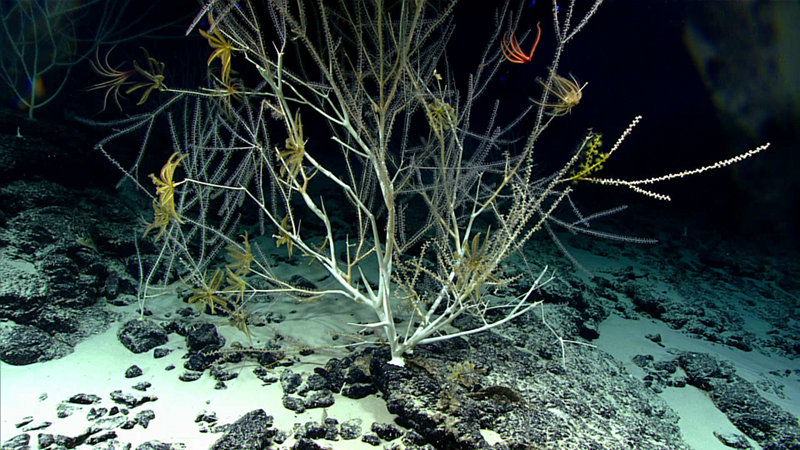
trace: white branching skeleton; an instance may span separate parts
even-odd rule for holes
[[[553,113],[560,60],[566,46],[581,30],[603,1],[596,0],[579,12],[573,0],[561,6],[553,0],[553,51],[541,95],[508,124],[496,124],[498,101],[488,98],[490,115],[473,124],[473,109],[486,103],[486,88],[505,61],[500,48],[503,32],[513,35],[520,17],[505,9],[498,12],[479,63],[468,78],[467,88],[457,89],[444,52],[453,29],[450,19],[456,2],[399,1],[367,0],[340,1],[335,9],[320,1],[209,1],[186,34],[206,16],[210,26],[204,33],[215,50],[208,65],[218,58],[224,67],[205,89],[173,91],[176,96],[152,115],[129,119],[126,131],[152,126],[154,118],[184,96],[183,130],[169,115],[176,153],[184,154],[185,178],[173,184],[176,214],[183,221],[171,220],[169,208],[155,201],[156,212],[161,208],[162,259],[171,267],[178,258],[200,284],[218,286],[220,293],[196,288],[196,298],[210,299],[228,310],[241,329],[246,330],[246,300],[260,294],[292,294],[305,300],[339,294],[374,311],[377,321],[350,325],[375,331],[390,348],[393,362],[398,364],[417,345],[488,330],[520,316],[540,305],[535,292],[554,276],[545,265],[527,275],[505,276],[502,265],[549,222],[578,229],[588,218],[569,224],[552,217],[557,207],[570,196],[576,166],[589,148],[595,153],[600,140],[590,132],[555,173],[544,175],[533,172],[534,145],[550,123],[566,115]],[[323,266],[337,287],[323,290],[294,284],[276,275],[262,254],[252,255],[246,235],[241,243],[235,236],[239,208],[257,205],[264,232],[272,232],[278,245],[285,245],[290,256],[308,258]],[[227,245],[240,261],[223,289],[218,272],[212,284],[203,277],[217,252]],[[250,65],[261,78],[260,85],[245,87],[231,70],[231,59],[237,67]],[[635,190],[651,181],[603,180],[585,166],[579,180],[626,186]],[[526,291],[503,298],[486,294],[513,281],[528,283]],[[467,314],[479,318],[469,329],[454,329],[453,322]],[[599,155],[604,162],[638,123],[638,116],[607,154]],[[246,278],[265,279],[270,288],[255,288]],[[351,222],[353,231],[343,236],[336,223]],[[740,161],[735,159],[686,173],[691,174]],[[303,124],[326,124],[325,134],[315,125],[313,136]],[[510,132],[524,135],[517,146],[511,146]],[[423,209],[422,219],[406,220],[408,213]],[[219,220],[208,219],[215,200]]]

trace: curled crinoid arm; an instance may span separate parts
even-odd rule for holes
[[[540,23],[537,23],[537,27],[538,31],[536,39],[532,48],[527,55],[521,48],[518,41],[512,32],[510,36],[506,33],[503,37],[503,40],[501,44],[501,50],[508,61],[515,63],[522,64],[530,62],[539,43],[542,32]]]
[[[543,103],[531,98],[532,102],[547,109],[546,114],[554,116],[562,116],[570,113],[573,108],[579,104],[582,98],[582,91],[588,83],[580,85],[571,74],[569,79],[554,74],[550,86],[537,77],[537,82],[544,87],[547,92],[555,97],[558,101],[554,103]]]
[[[109,62],[109,56],[113,48],[105,54],[103,61],[99,60],[99,54],[95,53],[95,61],[89,61],[92,68],[96,73],[105,78],[106,80],[88,87],[88,91],[104,89],[105,91],[102,112],[106,109],[109,96],[111,96],[121,112],[122,108],[120,101],[121,96],[120,89],[129,84],[130,78],[136,73],[136,69],[124,70],[120,70],[112,66]]]

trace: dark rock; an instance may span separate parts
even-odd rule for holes
[[[21,428],[33,422],[33,417],[31,416],[26,416],[14,425],[17,428]]]
[[[154,411],[150,410],[143,410],[136,414],[134,420],[144,428],[146,429],[151,421],[155,419],[155,415]]]
[[[262,367],[258,367],[253,370],[254,375],[259,379],[265,384],[271,384],[279,381],[279,378],[275,375]]]
[[[57,405],[56,410],[56,414],[58,418],[65,418],[70,416],[81,409],[78,407],[62,402]]]
[[[283,357],[283,352],[277,351],[272,351],[260,352],[256,354],[256,360],[262,367],[267,368],[273,368],[281,361]]]
[[[645,338],[655,343],[661,343],[662,339],[661,335],[657,333],[653,334],[647,334],[646,333]]]
[[[233,423],[226,427],[226,433],[211,446],[211,450],[231,450],[254,449],[264,449],[270,446],[272,438],[275,434],[276,430],[272,428],[273,418],[260,409],[249,412]]]
[[[30,435],[26,434],[20,434],[3,442],[2,447],[3,450],[28,450],[30,441]]]
[[[114,431],[108,431],[103,433],[91,436],[86,440],[85,444],[92,446],[96,446],[104,442],[117,438],[117,433]]]
[[[687,352],[680,355],[675,361],[686,371],[688,384],[709,392],[714,405],[727,416],[738,429],[765,448],[783,449],[792,442],[800,442],[800,426],[798,426],[797,419],[774,403],[762,397],[754,385],[737,375],[730,364],[706,354]]]
[[[316,368],[315,372],[325,377],[328,387],[331,391],[336,393],[340,392],[344,383],[343,365],[341,361],[335,358],[333,358],[327,361],[324,368]]]
[[[116,415],[103,418],[97,419],[93,425],[94,429],[99,430],[111,430],[122,427],[128,422],[128,418],[122,415]]]
[[[282,430],[277,430],[274,437],[273,438],[273,442],[276,444],[282,444],[290,437],[288,433],[286,431]]]
[[[133,389],[144,392],[145,391],[153,385],[149,382],[143,381],[132,386]]]
[[[373,446],[379,446],[381,441],[380,440],[380,439],[377,435],[373,434],[365,434],[361,439],[362,442],[369,444]]]
[[[59,358],[72,352],[71,346],[53,337],[36,327],[11,323],[0,323],[0,360],[8,364],[20,366]]]
[[[581,325],[579,331],[581,337],[587,340],[591,341],[596,339],[600,336],[599,332],[597,328],[597,324],[593,321],[584,321]]]
[[[290,396],[291,395],[284,395],[282,398],[282,403],[285,408],[297,413],[301,413],[305,411],[305,404],[302,398]]]
[[[47,277],[41,273],[33,263],[20,258],[14,258],[2,257],[0,261],[0,277],[3,281],[0,285],[0,318],[7,318],[20,323],[29,323],[34,321],[36,317],[46,305],[49,292],[49,285]]]
[[[23,431],[27,432],[41,430],[45,429],[51,426],[53,422],[47,421],[43,421],[23,427]]]
[[[729,364],[721,362],[707,354],[689,352],[685,352],[678,357],[676,361],[684,370],[687,376],[687,382],[692,385],[706,391],[712,390],[714,385],[714,380],[728,380],[734,375],[734,368]]]
[[[559,346],[553,344],[552,333],[538,321],[525,318],[514,322],[514,327],[503,327],[503,336],[490,332],[471,335],[466,349],[461,341],[450,348],[446,340],[433,347],[426,345],[418,347],[403,367],[388,364],[389,354],[386,348],[364,349],[351,357],[369,361],[369,377],[385,399],[387,409],[396,416],[395,425],[415,431],[425,443],[433,448],[472,449],[490,448],[481,431],[490,429],[502,436],[510,448],[556,448],[571,446],[583,448],[659,448],[684,449],[677,424],[678,418],[656,394],[625,373],[620,363],[607,355],[578,345],[568,346],[565,368]],[[548,305],[547,321],[564,339],[575,339],[581,320],[580,314],[564,305]],[[474,374],[474,387],[468,388],[449,379],[454,365],[468,360],[478,368],[492,369]],[[563,428],[564,420],[580,422],[581,426]]]
[[[198,380],[202,375],[202,372],[190,371],[187,370],[182,373],[179,377],[180,380],[186,382],[190,382]]]
[[[356,383],[347,385],[343,388],[341,392],[343,396],[353,399],[360,399],[368,396],[377,393],[377,389],[374,384],[370,383]]]
[[[92,421],[94,421],[102,417],[108,413],[108,409],[106,408],[91,408],[87,414],[87,420]]]
[[[648,289],[637,289],[637,283],[630,283],[627,288],[627,293],[632,299],[635,306],[641,311],[658,320],[667,311],[665,305],[666,303],[663,298],[653,295],[653,292]]]
[[[321,391],[312,391],[304,400],[304,402],[306,409],[320,408],[324,408],[329,407],[333,405],[335,400],[333,394],[327,390]]]
[[[212,412],[210,413],[200,413],[195,419],[195,423],[200,423],[215,424],[218,420],[216,413]]]
[[[350,364],[344,368],[343,372],[344,374],[344,382],[349,384],[362,383],[366,383],[371,381],[369,376],[359,367],[354,364],[354,362],[350,362]]]
[[[306,383],[304,388],[304,392],[321,390],[327,388],[327,380],[322,376],[316,373],[311,373],[306,379]]]
[[[168,333],[174,333],[180,335],[178,336],[186,337],[188,333],[188,330],[192,324],[191,320],[182,318],[177,320],[171,320],[164,324],[164,330]]]
[[[736,449],[750,449],[752,448],[745,435],[740,434],[728,433],[723,433],[713,432],[714,436],[718,438],[725,446]]]
[[[68,448],[74,448],[79,446],[87,442],[90,437],[98,431],[92,428],[89,428],[80,434],[74,436],[56,435],[54,437],[54,444],[62,446]]]
[[[677,364],[673,361],[658,361],[653,364],[653,370],[660,371],[671,374],[675,373],[677,370]]]
[[[212,353],[206,353],[202,352],[200,353],[190,353],[185,363],[184,364],[184,368],[191,371],[201,372],[211,367],[214,363],[218,359],[216,355]]]
[[[238,377],[238,373],[227,371],[221,369],[216,367],[212,367],[210,373],[213,378],[218,381],[229,381]]]
[[[301,438],[295,442],[295,443],[291,448],[291,450],[324,450],[327,448],[316,443],[312,440],[305,438]]]
[[[199,323],[191,326],[187,329],[186,341],[188,350],[193,353],[202,352],[208,352],[217,350],[224,345],[224,339],[218,333],[216,326],[210,323]]]
[[[676,387],[681,388],[686,386],[687,385],[686,378],[681,376],[682,377],[675,377],[670,379],[667,384],[672,387]]]
[[[154,349],[154,351],[153,355],[155,359],[159,359],[164,357],[170,354],[171,350],[167,348],[159,347]]]
[[[138,366],[137,365],[133,365],[126,369],[125,376],[125,378],[134,378],[142,375],[143,373],[142,369]]]
[[[396,439],[402,436],[403,432],[399,428],[392,424],[374,422],[371,427],[371,431],[378,435],[382,440],[387,441],[391,441]]]
[[[169,444],[158,441],[148,441],[137,446],[135,450],[171,450],[176,447]]]
[[[123,394],[121,390],[116,390],[112,392],[111,391],[110,396],[111,400],[118,404],[122,404],[130,408],[134,408],[148,402],[155,401],[157,400],[157,397],[148,395],[143,395]]]
[[[425,446],[425,440],[423,436],[413,430],[408,430],[403,437],[402,441],[404,445],[408,448],[414,448],[414,446],[420,447]],[[431,446],[425,447],[427,448]]]
[[[101,399],[98,395],[80,393],[72,396],[67,400],[69,403],[85,405],[100,403]]]
[[[323,422],[323,424],[327,431],[325,439],[332,440],[339,440],[339,433],[340,427],[339,422],[337,419],[330,417],[326,417]]]
[[[298,388],[302,383],[302,376],[299,374],[297,374],[288,369],[287,369],[282,372],[280,376],[280,380],[283,391],[287,394],[291,394],[297,392]]]
[[[636,355],[632,357],[632,362],[636,365],[642,368],[646,368],[651,364],[654,359],[653,355]]]
[[[301,289],[306,289],[309,291],[314,291],[318,289],[316,285],[312,282],[305,278],[300,275],[293,275],[288,281],[288,283]]]
[[[362,433],[361,429],[362,421],[358,418],[354,418],[341,423],[340,428],[340,435],[342,439],[346,440],[350,440],[357,439]]]
[[[134,353],[142,353],[164,344],[168,341],[168,336],[164,329],[156,323],[150,320],[144,320],[135,319],[125,322],[120,328],[117,335],[120,342],[127,348]]]
[[[40,433],[38,436],[38,442],[39,448],[45,449],[51,446],[55,443],[55,439],[53,435],[48,433]],[[5,446],[1,447],[5,449]]]
[[[307,439],[316,440],[320,439],[333,440],[338,440],[338,430],[335,422],[320,423],[315,421],[311,421],[303,424],[295,430],[295,438],[300,439]]]

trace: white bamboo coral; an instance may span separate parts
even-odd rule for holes
[[[389,345],[393,362],[399,364],[416,346],[484,331],[507,323],[542,304],[535,292],[554,277],[544,263],[523,278],[504,275],[504,264],[549,223],[565,224],[553,215],[572,194],[572,181],[623,186],[657,198],[667,198],[640,186],[724,167],[765,150],[768,144],[736,157],[686,172],[639,180],[604,179],[596,175],[641,119],[637,116],[607,153],[600,153],[600,135],[589,133],[555,173],[537,175],[533,148],[550,124],[581,104],[583,85],[556,75],[566,43],[573,39],[603,2],[596,0],[579,14],[574,0],[553,7],[554,34],[541,39],[555,47],[541,99],[512,119],[509,125],[497,124],[497,99],[482,99],[491,80],[506,61],[502,53],[502,35],[512,35],[519,17],[502,8],[466,89],[458,90],[453,74],[439,71],[448,66],[445,56],[455,2],[444,2],[439,9],[427,1],[342,0],[335,13],[321,0],[308,5],[281,0],[250,2],[209,1],[202,13],[214,16],[214,29],[205,32],[232,50],[223,66],[250,64],[263,80],[257,89],[241,88],[242,106],[221,108],[215,98],[204,89],[175,91],[175,95],[196,98],[195,114],[185,119],[184,134],[170,121],[186,177],[174,186],[176,219],[164,226],[161,258],[172,253],[200,280],[213,261],[214,249],[241,248],[234,255],[247,255],[247,268],[236,266],[226,299],[245,330],[247,313],[242,303],[257,295],[292,295],[305,301],[340,295],[372,311],[376,320],[349,325],[378,332],[375,341]],[[240,207],[257,207],[262,226],[291,257],[308,258],[326,270],[332,286],[325,289],[291,283],[275,273],[263,256],[252,252],[246,236],[240,245],[233,230]],[[512,281],[528,283],[525,291],[503,297],[492,295]],[[215,220],[207,219],[213,199],[225,198]],[[465,315],[477,317],[472,326],[461,330],[452,326]],[[152,125],[153,117],[132,120],[129,131]],[[526,137],[516,151],[509,150],[512,132]],[[483,123],[474,123],[473,112],[489,103]],[[413,223],[405,218],[413,209],[422,209],[421,219]],[[244,281],[248,276],[262,279],[262,289]],[[315,122],[327,125],[324,132],[304,125]],[[336,226],[344,220],[353,225],[348,231]],[[160,114],[169,109],[174,98],[153,114]],[[229,168],[216,162],[236,160]],[[579,218],[579,224],[601,214]],[[217,294],[202,290],[207,299]]]

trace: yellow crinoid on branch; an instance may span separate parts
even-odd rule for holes
[[[238,306],[238,304],[236,308],[228,312],[229,318],[230,316],[229,324],[235,327],[247,336],[248,340],[252,342],[252,334],[250,330],[249,331],[248,320],[251,314],[242,306]]]
[[[223,274],[218,267],[209,279],[206,272],[200,282],[200,286],[196,287],[188,286],[195,294],[188,299],[188,304],[194,304],[201,313],[205,313],[206,309],[210,310],[212,315],[216,313],[215,306],[219,306],[226,310],[228,305],[227,301],[219,295],[221,284],[223,280]]]
[[[437,134],[452,128],[452,124],[455,120],[455,111],[453,107],[442,99],[436,98],[431,103],[423,102],[428,119],[428,120],[432,128]]]
[[[243,306],[245,292],[247,288],[247,284],[241,275],[233,272],[230,268],[226,268],[226,279],[227,285],[225,290],[228,294],[228,299],[237,307]]]
[[[473,287],[472,296],[479,297],[483,286],[486,281],[492,284],[502,284],[502,280],[493,275],[495,271],[495,263],[491,257],[490,250],[490,235],[488,229],[484,238],[482,239],[482,233],[477,233],[469,244],[464,247],[463,255],[457,256],[455,262],[456,286],[460,289],[464,287]]]
[[[289,180],[295,180],[297,176],[302,170],[302,166],[305,155],[305,145],[307,141],[304,138],[301,117],[298,109],[293,122],[290,125],[289,136],[285,142],[285,149],[282,151],[278,151],[278,157],[282,162],[280,173],[281,176],[288,176]],[[305,173],[304,178],[303,189],[305,186]]]
[[[103,108],[105,110],[110,95],[121,112],[122,110],[120,100],[122,96],[120,92],[123,87],[133,85],[125,90],[124,94],[129,94],[139,90],[145,89],[136,105],[141,105],[146,102],[153,90],[165,91],[168,89],[164,82],[165,63],[159,61],[152,57],[144,47],[140,47],[146,58],[146,70],[135,59],[133,63],[134,68],[129,70],[120,70],[111,66],[108,60],[110,52],[106,54],[102,62],[96,54],[95,61],[89,61],[94,71],[106,79],[89,87],[88,91],[105,89]],[[143,76],[146,80],[135,84],[131,79],[136,74]]]
[[[208,22],[213,32],[209,33],[203,30],[199,30],[200,34],[208,40],[210,46],[214,49],[207,62],[209,66],[217,58],[219,58],[222,66],[220,76],[223,85],[227,86],[231,85],[230,81],[232,52],[236,50],[233,46],[218,29],[212,14],[208,13]]]
[[[219,87],[207,90],[211,95],[218,98],[220,107],[224,112],[227,118],[232,119],[232,115],[234,108],[234,101],[243,102],[244,85],[241,80],[237,78],[233,78],[226,84],[220,81]]]
[[[145,88],[145,90],[137,104],[142,105],[149,97],[153,90],[166,91],[168,87],[164,84],[165,74],[164,76],[165,67],[165,63],[161,62],[150,56],[145,48],[140,47],[145,54],[147,62],[147,70],[143,69],[135,59],[133,63],[136,72],[145,77],[148,81],[135,84],[124,93],[129,94],[140,89]]]
[[[227,266],[235,275],[242,276],[246,275],[249,272],[251,263],[255,260],[252,251],[249,241],[248,232],[240,236],[244,242],[242,244],[243,250],[233,245],[227,247],[228,255],[233,262],[229,263]]]
[[[178,214],[175,208],[174,191],[179,183],[174,183],[174,173],[179,164],[187,155],[176,152],[171,155],[166,163],[162,168],[158,177],[153,174],[149,175],[152,181],[156,186],[156,198],[153,202],[154,212],[154,222],[148,226],[144,234],[147,235],[151,229],[159,228],[159,232],[156,236],[156,240],[163,234],[170,222],[175,221],[179,223],[183,223]]]
[[[588,83],[581,85],[570,74],[570,79],[554,74],[552,80],[552,84],[549,86],[538,77],[537,82],[543,86],[547,92],[555,96],[558,101],[554,103],[542,103],[531,98],[530,100],[537,105],[547,108],[547,115],[560,116],[570,113],[573,108],[579,104],[582,98],[582,91]]]
[[[281,227],[278,231],[278,234],[273,236],[276,240],[276,247],[279,247],[284,244],[287,246],[288,256],[291,257],[292,255],[292,250],[294,242],[289,234],[282,230],[291,230],[290,217],[288,214],[282,219],[280,226]]]
[[[154,218],[153,222],[149,224],[144,233],[145,237],[152,229],[157,229],[159,230],[155,237],[156,242],[162,235],[173,218],[170,213],[163,205],[159,204],[157,200],[153,200]]]

